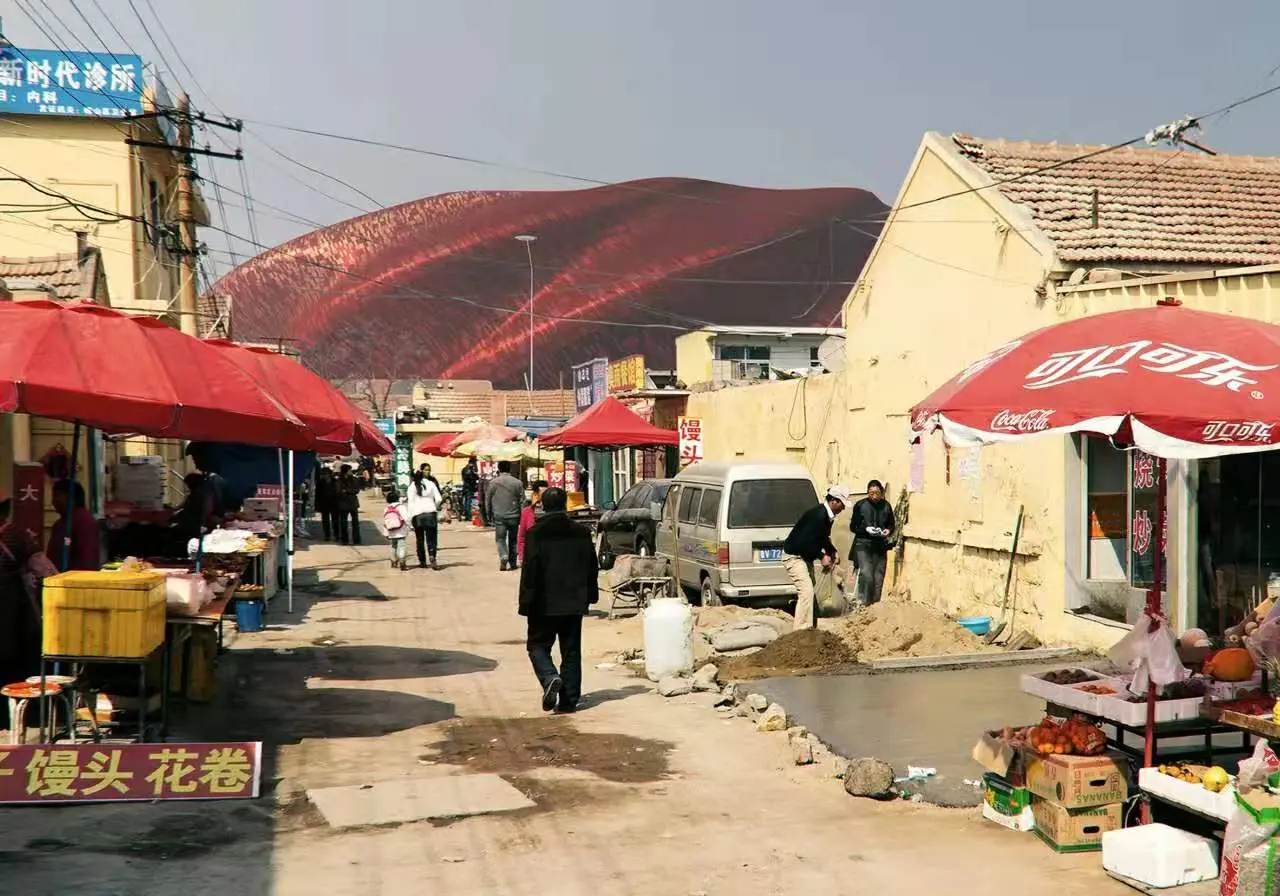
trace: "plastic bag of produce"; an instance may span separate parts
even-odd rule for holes
[[[1280,759],[1264,739],[1255,744],[1253,756],[1239,763],[1237,778],[1237,791],[1245,794],[1264,785],[1268,776],[1280,769]]]
[[[1151,619],[1144,614],[1133,627],[1108,653],[1109,659],[1119,667],[1134,670],[1130,690],[1136,694],[1146,694],[1149,680],[1163,686],[1184,680],[1190,675],[1178,657],[1176,638],[1171,627],[1166,622],[1153,629]]]
[[[1280,885],[1280,849],[1277,850],[1276,825],[1257,822],[1249,813],[1237,806],[1232,815],[1225,832],[1221,864],[1219,894],[1223,896],[1272,896]]]
[[[816,578],[815,597],[820,617],[836,617],[844,615],[847,610],[847,604],[843,584],[843,575],[839,567],[826,571],[819,571]]]
[[[1262,665],[1268,659],[1280,658],[1280,617],[1272,617],[1263,622],[1253,633],[1244,637],[1244,645],[1258,665]]]

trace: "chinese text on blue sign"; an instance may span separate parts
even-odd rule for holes
[[[139,56],[118,54],[0,48],[0,114],[52,115],[121,118],[142,113],[142,62]]]
[[[598,358],[571,368],[576,410],[580,413],[603,399],[607,395],[608,360]]]

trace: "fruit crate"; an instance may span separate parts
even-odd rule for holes
[[[1207,790],[1203,785],[1186,782],[1162,773],[1155,767],[1139,769],[1138,784],[1141,790],[1164,801],[1225,823],[1229,820],[1235,805],[1235,788],[1233,783],[1217,793]],[[1205,765],[1187,764],[1188,768],[1201,774],[1208,769]]]
[[[1023,674],[1020,681],[1021,689],[1024,693],[1042,698],[1048,703],[1092,715],[1098,715],[1099,701],[1104,698],[1115,699],[1106,695],[1099,695],[1080,690],[1080,685],[1099,685],[1110,688],[1119,696],[1125,693],[1126,683],[1119,679],[1111,678],[1093,670],[1079,668],[1053,671],[1075,671],[1087,676],[1089,680],[1068,685],[1046,681],[1043,676],[1049,673]]]

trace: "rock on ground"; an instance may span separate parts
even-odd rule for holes
[[[763,732],[786,731],[788,719],[785,711],[781,705],[774,703],[768,707],[760,717],[757,723],[758,730]]]
[[[693,651],[695,664],[707,662],[715,656],[715,651],[704,633],[696,630],[693,637]]]
[[[762,647],[779,638],[779,630],[770,624],[751,621],[742,621],[719,626],[707,633],[713,648],[718,652],[734,651],[752,647]]]
[[[890,764],[882,760],[874,758],[862,758],[849,761],[844,770],[844,788],[849,795],[882,799],[893,795],[894,771]]]
[[[718,670],[716,664],[708,663],[697,670],[693,677],[693,689],[697,691],[714,691],[718,690],[717,678]]]
[[[667,676],[659,680],[657,687],[658,693],[664,697],[673,697],[689,694],[693,689],[693,681],[688,678],[672,676]]]
[[[807,736],[790,739],[790,746],[794,764],[798,766],[813,764],[814,760],[813,746],[809,738]]]
[[[753,693],[748,696],[746,702],[751,709],[757,712],[763,712],[767,709],[769,704],[767,698],[760,694]]]

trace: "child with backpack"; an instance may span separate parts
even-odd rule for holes
[[[392,553],[391,564],[394,569],[407,570],[407,547],[406,540],[409,527],[406,518],[406,506],[395,489],[386,492],[387,505],[382,518],[382,528],[391,545]]]

